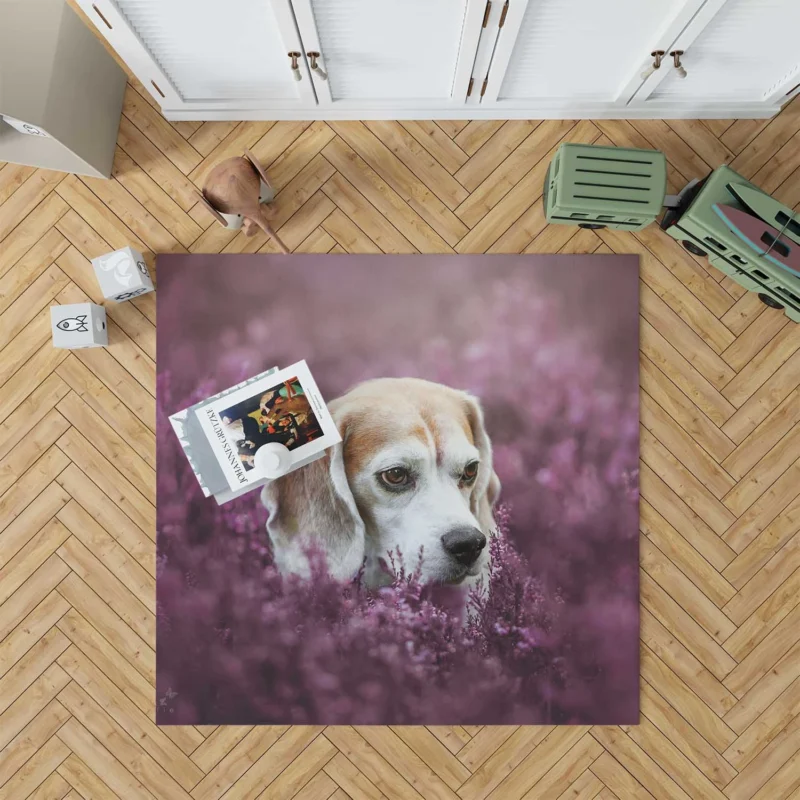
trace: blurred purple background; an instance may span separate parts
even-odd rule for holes
[[[164,255],[158,257],[158,722],[163,723],[371,723],[482,724],[564,722],[590,724],[638,722],[638,257],[617,255],[539,256]],[[419,587],[401,586],[381,597],[318,580],[314,590],[280,578],[272,568],[258,491],[221,509],[202,496],[165,417],[260,370],[306,359],[327,401],[365,378],[417,376],[469,391],[481,399],[500,479],[509,550],[501,552],[485,619],[465,631],[438,599]],[[530,607],[509,611],[521,599]]]

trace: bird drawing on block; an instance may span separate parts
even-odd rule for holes
[[[228,227],[228,222],[222,215],[240,215],[244,220],[243,229],[246,236],[253,236],[259,227],[272,239],[284,254],[290,252],[271,225],[270,220],[273,213],[269,206],[260,202],[261,183],[269,184],[266,174],[256,159],[249,151],[245,150],[244,156],[231,157],[223,161],[211,170],[204,185],[201,198],[207,208],[222,225]]]

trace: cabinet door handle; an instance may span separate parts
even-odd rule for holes
[[[317,59],[321,58],[320,52],[311,51],[306,54],[310,61],[310,68],[322,81],[327,81],[328,77],[327,73],[322,68],[318,66]]]
[[[302,80],[302,75],[300,71],[298,59],[303,55],[300,52],[292,51],[287,54],[291,60],[291,64],[290,64],[294,80],[298,82]]]
[[[92,4],[92,8],[99,17],[108,28],[109,30],[113,30],[113,26],[111,24],[108,20],[98,8],[97,5]]]
[[[687,76],[687,72],[681,62],[681,57],[684,53],[684,50],[675,50],[671,51],[669,55],[673,57],[674,66],[677,71],[678,77],[684,80]]]
[[[657,50],[650,53],[654,60],[652,64],[646,70],[641,73],[641,77],[644,81],[651,76],[654,72],[660,68],[662,60],[665,54],[665,51]]]

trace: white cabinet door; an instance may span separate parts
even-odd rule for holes
[[[166,111],[190,112],[194,108],[207,112],[234,110],[316,107],[316,101],[304,60],[299,58],[297,72],[291,69],[290,52],[302,52],[289,0],[114,0],[78,0],[79,4],[139,79]]]
[[[800,76],[800,0],[714,0],[707,3],[701,14],[669,45],[669,50],[683,50],[681,61],[687,76],[682,79],[670,60],[638,91],[633,101],[634,105],[649,104],[664,106],[673,104],[695,109],[699,117],[716,103],[780,103],[799,88]]]
[[[463,106],[486,7],[485,0],[321,0],[291,0],[307,61],[315,52],[317,65],[327,74],[327,80],[318,72],[313,73],[312,80],[321,109],[386,109],[391,117],[391,110],[418,109],[421,115],[426,107],[441,109],[451,105]]]
[[[650,60],[649,53],[666,41],[672,41],[702,5],[705,0],[671,0],[667,2],[642,0],[509,0],[505,24],[499,32],[481,103],[501,108],[540,108],[555,112],[575,108],[600,110],[617,105],[622,108],[642,83],[641,73]]]

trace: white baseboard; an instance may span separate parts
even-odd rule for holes
[[[767,119],[777,114],[782,108],[778,105],[766,105],[762,103],[741,104],[710,104],[687,105],[649,104],[641,107],[633,105],[627,106],[526,107],[517,109],[473,106],[430,108],[367,107],[361,108],[299,108],[258,110],[205,107],[162,109],[164,116],[170,121],[309,120],[383,120],[420,119],[657,119]]]

